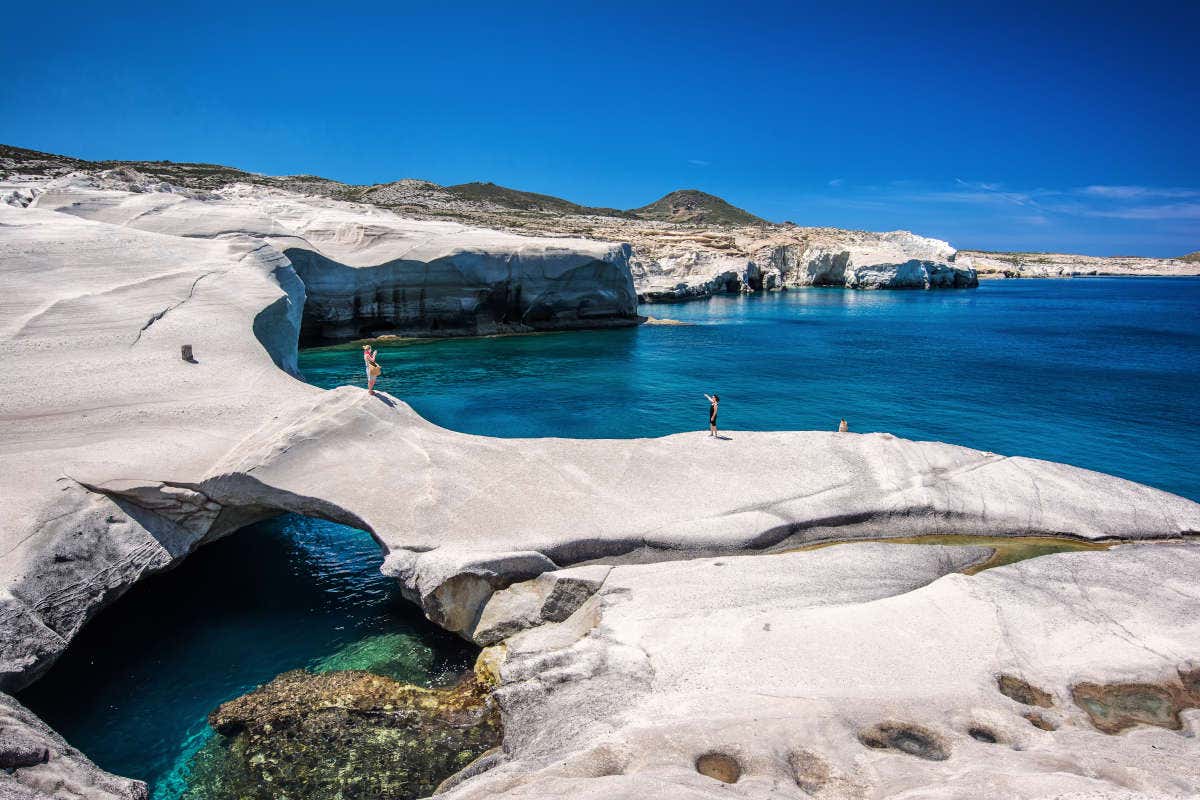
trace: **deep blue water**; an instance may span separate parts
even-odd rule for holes
[[[633,329],[381,345],[382,388],[408,402],[429,419],[454,430],[498,436],[632,437],[661,435],[706,427],[707,407],[703,392],[721,394],[721,426],[730,429],[832,429],[843,416],[855,431],[888,431],[907,438],[945,441],[1002,453],[1045,458],[1112,473],[1200,500],[1200,435],[1193,395],[1200,382],[1200,279],[1088,278],[1084,279],[991,281],[976,290],[864,292],[818,289],[644,307],[642,312],[690,323],[686,326],[644,326]],[[362,361],[355,348],[331,348],[302,353],[301,369],[316,384],[362,383]]]
[[[196,551],[175,570],[140,583],[86,626],[51,672],[18,697],[99,765],[118,774],[149,781],[155,800],[177,798],[186,787],[189,758],[212,735],[205,716],[218,705],[290,669],[366,669],[424,686],[448,682],[472,664],[474,649],[426,620],[417,608],[400,597],[399,583],[380,574],[381,550],[367,533],[327,522],[289,515],[243,529]]]
[[[1200,426],[1196,425],[1193,394],[1200,383],[1200,279],[1079,279],[993,282],[971,291],[855,292],[822,288],[643,309],[689,325],[499,338],[384,344],[382,388],[403,398],[435,423],[458,430],[500,436],[634,437],[702,429],[708,416],[704,392],[721,394],[721,426],[731,429],[832,429],[844,415],[854,431],[885,430],[909,438],[942,440],[1005,453],[1036,456],[1104,470],[1200,500]],[[472,649],[427,622],[378,571],[382,553],[366,533],[329,523],[287,515],[201,548],[173,572],[141,583],[87,626],[60,662],[21,698],[105,769],[150,781],[156,800],[176,799],[186,785],[188,759],[209,735],[204,716],[216,706],[291,668],[365,668],[417,683],[441,683],[470,665]],[[310,381],[325,388],[362,380],[362,359],[356,346],[304,352],[300,363]]]

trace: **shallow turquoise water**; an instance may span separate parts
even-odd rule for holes
[[[472,664],[475,648],[436,627],[400,595],[398,582],[381,575],[382,552],[367,533],[327,522],[289,515],[244,529],[198,550],[174,571],[145,580],[89,624],[49,674],[18,697],[104,769],[149,781],[155,800],[177,799],[186,787],[189,758],[212,735],[205,716],[218,705],[290,669],[362,668],[424,686],[449,682]]]
[[[500,436],[632,437],[702,429],[708,417],[703,392],[720,392],[722,426],[731,429],[832,429],[843,415],[855,431],[886,430],[905,437],[949,441],[1000,452],[1036,456],[1104,470],[1200,500],[1200,436],[1192,400],[1200,375],[1200,279],[1080,279],[988,283],[976,290],[868,293],[818,289],[645,308],[690,325],[384,345],[382,388],[403,398],[432,421],[462,431]],[[188,759],[209,735],[204,716],[217,705],[291,668],[366,668],[417,683],[438,683],[470,665],[472,649],[429,623],[378,570],[383,556],[366,533],[329,523],[286,515],[200,549],[169,575],[147,580],[90,623],[57,666],[21,698],[102,767],[151,782],[155,800],[175,800],[186,786]],[[325,388],[362,380],[362,360],[356,347],[306,351],[300,363],[310,381]]]
[[[407,401],[428,419],[454,430],[499,436],[635,437],[706,428],[708,407],[702,393],[720,393],[723,429],[833,429],[844,416],[854,431],[888,431],[907,438],[946,441],[997,452],[1056,460],[1115,474],[1200,500],[1200,425],[1196,424],[1194,393],[1200,382],[1200,279],[1088,278],[987,282],[977,290],[877,292],[813,289],[667,305],[643,306],[643,313],[688,322],[689,326],[644,326],[634,329],[382,345],[380,387]],[[311,381],[323,386],[362,381],[362,359],[355,348],[330,348],[302,353],[301,368]]]

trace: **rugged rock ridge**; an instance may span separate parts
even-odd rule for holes
[[[852,543],[808,553],[613,566],[600,588],[568,619],[527,629],[496,647],[503,682],[495,695],[506,715],[506,760],[447,795],[474,800],[501,794],[524,798],[683,797],[1162,798],[1191,796],[1200,784],[1194,758],[1197,627],[1185,613],[1199,604],[1200,549],[1193,545],[1120,547],[1104,553],[1058,554],[967,576],[955,572],[976,556],[972,549]]]
[[[89,800],[147,800],[147,787],[145,783],[114,776],[102,770],[13,698],[0,692],[0,798],[7,800],[44,800],[48,797],[65,798],[85,798]]]

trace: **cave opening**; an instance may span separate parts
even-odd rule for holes
[[[302,669],[318,673],[358,669],[416,686],[448,686],[469,672],[479,649],[428,621],[421,610],[401,596],[399,582],[379,572],[384,553],[367,531],[295,514],[286,514],[248,526],[196,550],[173,570],[144,579],[86,625],[60,659],[41,679],[16,696],[103,769],[149,783],[153,800],[190,797],[193,762],[214,737],[206,718],[216,707],[288,671]]]

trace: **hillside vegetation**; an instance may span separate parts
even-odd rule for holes
[[[769,222],[733,205],[718,197],[695,189],[685,189],[672,192],[651,204],[629,211],[635,218],[694,224],[739,225],[755,225],[770,224]]]

